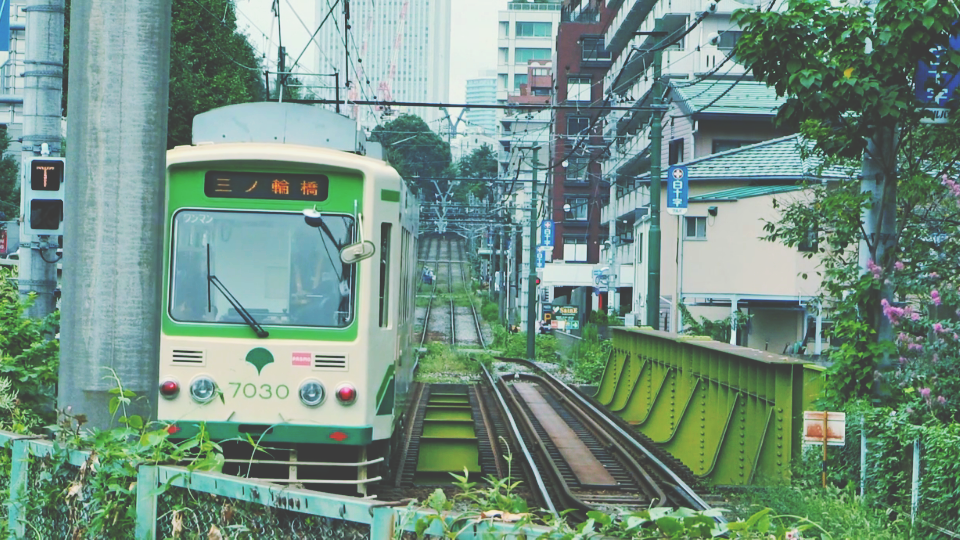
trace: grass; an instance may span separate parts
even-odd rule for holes
[[[480,364],[467,356],[458,354],[444,344],[434,342],[427,344],[427,354],[421,358],[417,371],[416,380],[420,382],[430,383],[443,382],[462,382],[464,377],[475,379],[481,374]]]

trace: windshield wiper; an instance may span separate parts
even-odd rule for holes
[[[223,295],[234,308],[242,318],[254,331],[259,338],[267,338],[269,334],[238,301],[218,278],[210,273],[210,244],[207,244],[207,275],[208,311],[211,310],[210,284],[212,283]]]

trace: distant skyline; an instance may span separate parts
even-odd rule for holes
[[[506,9],[507,0],[452,0],[451,31],[450,102],[462,104],[465,100],[466,80],[481,76],[484,71],[496,69],[497,11]],[[275,70],[279,37],[276,18],[271,10],[274,0],[235,0],[238,12],[238,28],[247,34],[252,44],[262,53],[266,53],[266,65]],[[316,28],[315,0],[280,0],[280,27],[284,46],[288,54],[295,58],[309,42],[310,35]],[[316,64],[317,46],[307,47],[304,57],[300,63],[303,70],[310,72]],[[342,17],[342,8],[334,8],[333,16]],[[460,110],[451,110],[454,119]],[[305,29],[301,21],[310,29]]]

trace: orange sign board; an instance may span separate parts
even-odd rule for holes
[[[823,444],[824,440],[824,428],[826,427],[826,439],[827,444],[833,446],[843,446],[845,443],[845,414],[837,412],[811,411],[804,411],[803,434],[803,442],[806,444]],[[826,425],[824,427],[824,415],[826,414]]]

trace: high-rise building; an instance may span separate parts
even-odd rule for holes
[[[466,104],[492,105],[496,104],[497,93],[495,77],[486,77],[484,78],[470,79],[466,81]],[[489,137],[495,136],[497,127],[497,109],[470,109],[464,114],[470,128],[479,128],[483,130],[483,134]]]
[[[349,32],[344,35],[344,1],[334,7],[335,0],[316,0],[316,22],[318,26],[330,12],[330,17],[321,27],[316,37],[321,50],[318,61],[317,74],[339,73],[341,88],[344,83],[344,70],[352,86],[346,97],[350,99],[419,102],[449,102],[449,88],[451,0],[349,0]],[[392,107],[395,113],[407,113],[419,115],[434,129],[439,129],[442,114],[437,108],[417,107]],[[371,128],[388,119],[381,119],[382,112],[371,106],[347,109],[350,114],[358,113],[362,127]],[[321,97],[332,99],[335,91],[329,88],[315,92]]]
[[[556,36],[561,14],[561,1],[542,2],[510,1],[507,10],[498,12],[498,37],[497,100],[505,103],[509,95],[519,95],[521,84],[526,84],[528,74],[527,70],[528,62],[532,60],[553,60]]]

